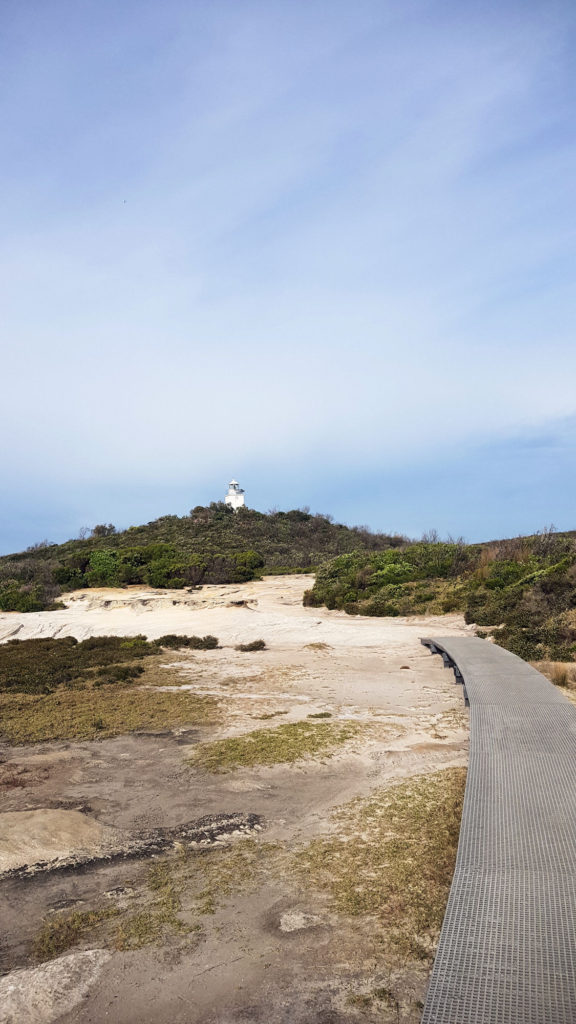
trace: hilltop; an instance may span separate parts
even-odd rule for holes
[[[330,516],[310,513],[306,510],[276,511],[266,514],[244,507],[235,512],[221,501],[207,507],[197,506],[186,516],[164,516],[147,524],[118,531],[111,524],[95,526],[90,536],[70,540],[62,544],[38,543],[25,551],[0,558],[0,611],[37,611],[52,607],[62,592],[91,586],[122,586],[143,584],[156,588],[181,588],[211,583],[247,582],[267,573],[309,572],[331,558],[355,551],[378,552],[402,544],[405,538],[372,532],[364,527],[350,527],[333,522]]]

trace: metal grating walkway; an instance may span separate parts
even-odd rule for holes
[[[576,1024],[576,708],[546,678],[510,652],[479,638],[449,638],[421,640],[432,652],[442,654],[446,665],[452,667],[470,706],[470,757],[456,866],[421,1024]]]

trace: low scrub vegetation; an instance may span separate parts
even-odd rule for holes
[[[237,645],[235,649],[241,652],[255,652],[260,651],[266,649],[266,642],[261,639],[254,641]]]
[[[338,834],[317,838],[297,857],[297,868],[306,884],[328,892],[336,910],[348,915],[366,915],[378,921],[384,949],[412,959],[431,960],[442,922],[453,873],[459,834],[466,770],[454,768],[415,778],[344,805],[333,815]]]
[[[271,729],[259,729],[240,736],[201,744],[196,747],[189,763],[213,773],[225,772],[243,767],[289,763],[305,758],[330,754],[337,748],[359,734],[361,727],[358,723],[314,723],[308,721],[285,724]]]
[[[103,636],[90,638],[80,642],[73,637],[21,640],[12,640],[0,646],[0,692],[47,694],[63,686],[71,688],[111,681],[125,681],[140,674],[140,666],[133,663],[159,652],[157,646],[148,642],[144,636],[128,637]]]
[[[11,641],[0,646],[0,734],[13,745],[74,738],[81,739],[103,738],[143,729],[159,730],[182,724],[203,724],[218,720],[217,705],[213,698],[184,693],[158,691],[153,685],[172,681],[160,664],[159,645],[140,637],[96,637],[79,642],[73,637]],[[133,688],[135,684],[153,684],[139,691],[136,699]]]
[[[218,638],[211,635],[201,636],[192,636],[170,634],[160,637],[155,643],[159,646],[165,648],[181,649],[186,648],[197,650],[210,650],[217,649],[219,645]]]
[[[305,594],[305,605],[342,609],[351,614],[393,616],[463,613],[467,622],[486,627],[497,643],[527,660],[572,661],[576,652],[576,538],[572,535],[545,531],[538,535],[484,545],[467,545],[461,542],[445,543],[429,540],[380,552],[356,552],[339,556],[319,568],[314,587]]]
[[[57,598],[63,592],[85,587],[117,587],[138,584],[159,588],[185,588],[210,583],[232,583],[249,581],[269,572],[311,571],[321,562],[340,553],[357,549],[381,550],[402,542],[400,537],[371,533],[366,527],[353,528],[333,523],[330,516],[310,514],[307,510],[277,511],[265,514],[244,507],[235,513],[226,504],[218,502],[207,507],[197,506],[186,517],[166,516],[145,525],[118,532],[110,523],[96,526],[91,534],[59,545],[42,542],[24,552],[0,558],[0,611],[30,612],[57,607]]]

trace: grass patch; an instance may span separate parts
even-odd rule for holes
[[[57,915],[45,918],[40,929],[32,943],[33,956],[37,961],[42,962],[55,958],[70,949],[77,946],[104,921],[116,916],[119,911],[115,908],[107,908],[100,910],[78,911],[65,915]]]
[[[178,855],[169,857],[154,865],[149,871],[147,879],[147,902],[134,913],[125,915],[119,924],[114,939],[115,948],[122,950],[139,948],[162,941],[172,934],[183,936],[198,933],[203,928],[197,919],[214,913],[223,900],[255,880],[259,868],[277,848],[274,844],[259,843],[252,839],[244,839],[227,848],[214,848],[208,851],[184,851]]]
[[[105,685],[95,689],[71,690],[62,689],[54,693],[40,696],[28,694],[0,694],[0,709],[1,733],[8,742],[14,745],[68,739],[92,739],[109,737],[140,730],[162,730],[185,724],[200,725],[215,723],[219,718],[216,700],[211,697],[194,695],[189,692],[123,689]]]
[[[285,724],[272,729],[260,729],[240,736],[197,745],[189,763],[215,773],[228,771],[241,767],[250,767],[283,763],[291,763],[303,758],[327,754],[359,734],[361,727],[358,723],[312,723],[307,721]]]
[[[217,703],[213,698],[189,693],[161,692],[150,689],[133,689],[137,683],[147,686],[164,685],[183,681],[174,671],[163,666],[158,644],[149,642],[142,636],[131,637],[98,637],[79,642],[70,637],[53,640],[14,641],[0,646],[0,733],[9,743],[20,744],[67,739],[88,739],[103,738],[140,730],[161,730],[184,724],[208,724],[218,720]],[[217,638],[204,637],[200,641],[211,641]]]
[[[213,914],[221,901],[255,882],[259,869],[268,863],[271,855],[279,848],[273,843],[260,843],[256,840],[248,838],[221,850],[216,849],[206,853],[191,853],[185,858],[182,870],[186,881],[188,899],[190,899],[195,912],[202,915]]]
[[[329,712],[318,712],[316,713],[312,713],[307,716],[307,718],[312,719],[328,719],[332,717],[332,714]]]
[[[357,799],[334,812],[339,834],[316,839],[297,856],[297,870],[308,883],[330,894],[334,907],[344,914],[369,916],[377,919],[384,946],[391,951],[413,959],[430,960],[440,929],[453,873],[459,833],[466,769],[453,768],[417,777],[363,799]]]

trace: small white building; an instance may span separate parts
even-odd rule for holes
[[[245,493],[236,480],[232,480],[229,485],[228,491],[224,500],[226,504],[231,506],[235,511],[241,507],[245,506]]]

